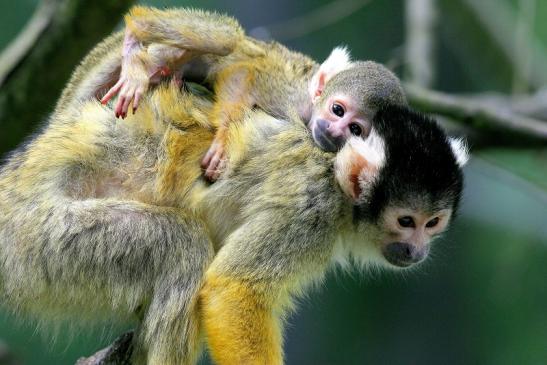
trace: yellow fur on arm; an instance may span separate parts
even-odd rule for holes
[[[274,299],[267,295],[266,286],[208,272],[205,284],[201,291],[200,296],[202,322],[204,326],[211,354],[216,364],[223,365],[277,365],[283,364],[281,327],[280,320],[273,315]]]

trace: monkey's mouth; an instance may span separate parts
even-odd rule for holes
[[[416,264],[417,263],[411,262],[393,261],[389,259],[386,256],[386,259],[389,263],[397,268],[402,268],[402,269],[411,267],[412,266]]]

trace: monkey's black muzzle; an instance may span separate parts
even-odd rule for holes
[[[425,247],[418,247],[414,245],[404,242],[394,242],[386,245],[383,249],[383,254],[387,261],[392,264],[399,267],[407,267],[412,265],[421,261],[426,257],[428,253],[428,249]]]

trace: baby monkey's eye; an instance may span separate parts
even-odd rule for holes
[[[362,128],[356,123],[352,123],[349,125],[350,131],[353,135],[360,136],[362,133]]]
[[[343,117],[345,112],[344,107],[337,103],[334,103],[332,106],[332,111],[335,115],[339,117]]]
[[[426,227],[429,228],[435,227],[438,223],[439,222],[439,218],[437,217],[435,218],[434,218],[428,222],[427,221]]]
[[[398,218],[398,222],[401,227],[408,228],[415,228],[415,223],[412,217],[408,216],[406,216]]]

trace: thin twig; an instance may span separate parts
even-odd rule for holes
[[[22,364],[14,355],[10,350],[6,344],[1,340],[0,341],[0,364],[5,365],[20,365]]]
[[[55,12],[58,8],[60,3],[58,0],[42,0],[31,18],[22,31],[18,35],[6,48],[0,55],[0,88],[10,72],[15,69],[34,46],[43,32],[51,23],[54,17]]]
[[[132,344],[133,332],[130,331],[117,338],[112,344],[89,357],[78,359],[75,365],[130,365],[133,348]]]
[[[50,11],[41,10],[34,18],[42,20],[33,22],[32,31],[26,31],[18,46],[13,46],[11,56],[3,56],[5,67],[9,72],[2,74],[3,79],[0,90],[0,125],[3,131],[10,129],[10,133],[0,133],[0,155],[14,147],[48,115],[71,73],[73,68],[89,50],[113,29],[119,23],[120,15],[127,10],[134,0],[47,0],[42,4],[59,4],[50,21],[45,14]],[[43,32],[36,31],[46,23]]]
[[[405,88],[409,101],[417,108],[425,112],[433,113],[443,115],[459,121],[476,129],[492,133],[511,133],[547,142],[547,123],[543,121],[520,115],[506,108],[499,108],[489,103],[482,103],[470,97],[457,96],[435,91],[425,89],[412,85],[406,84]]]

